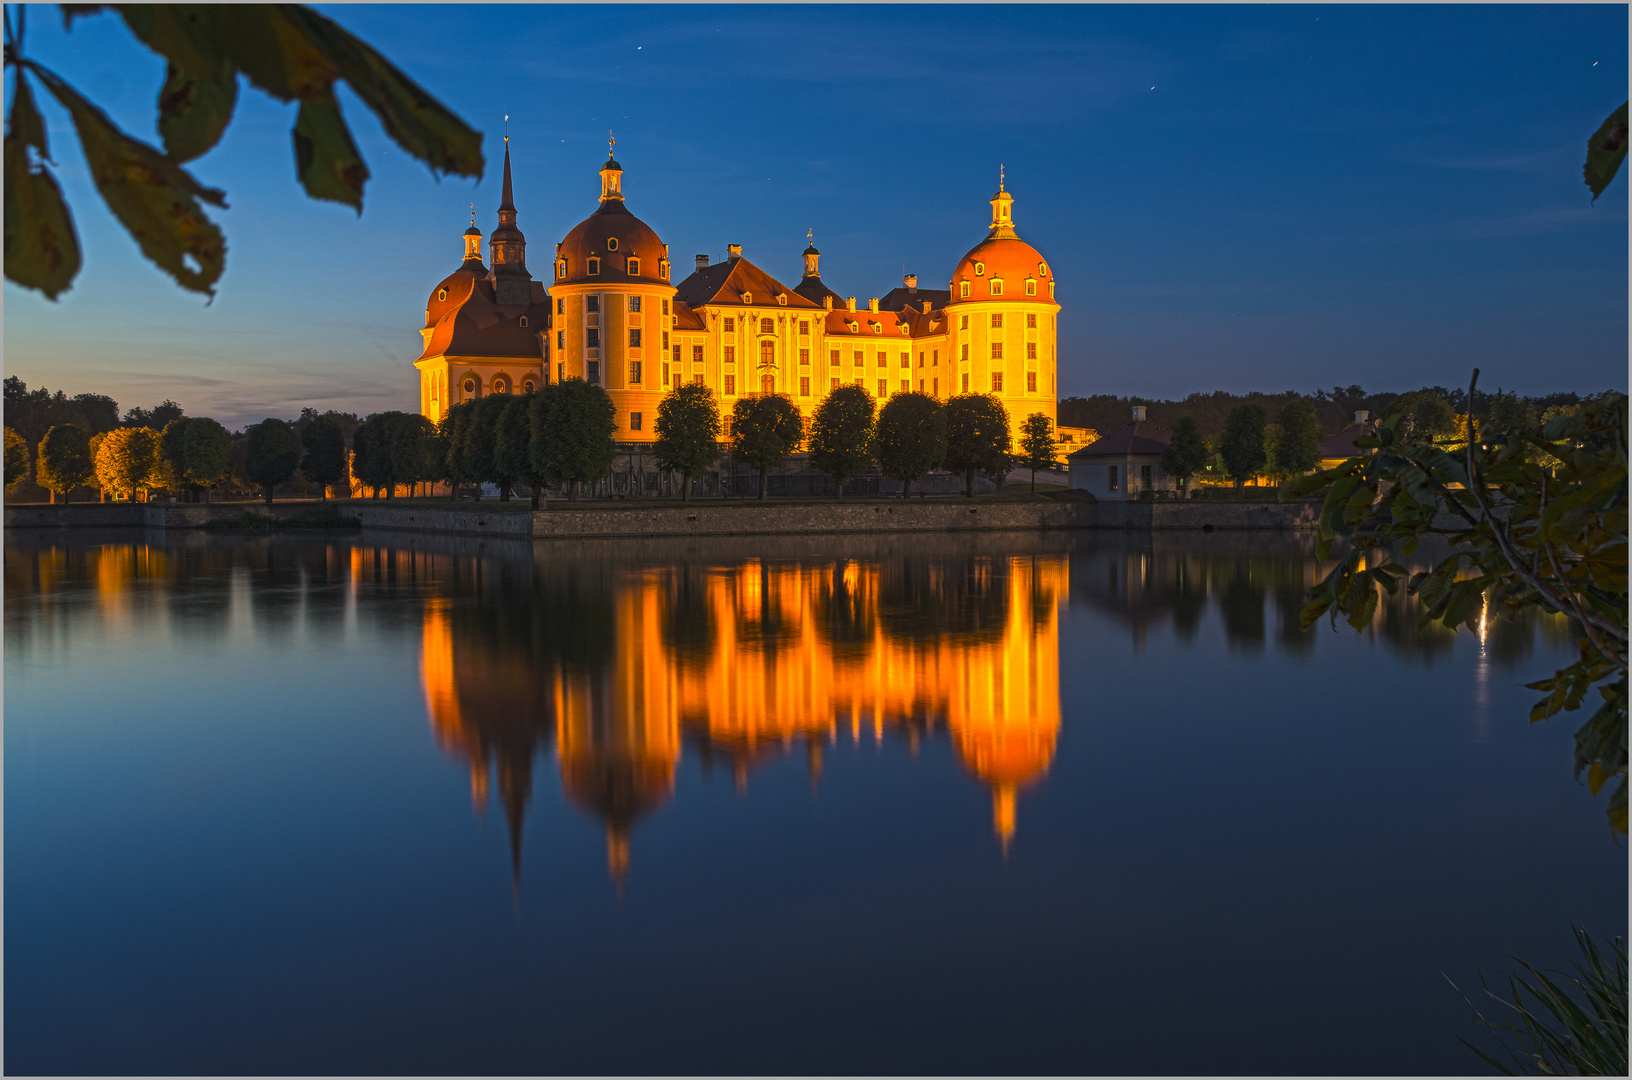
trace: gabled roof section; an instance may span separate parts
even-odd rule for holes
[[[674,328],[678,330],[706,330],[706,325],[702,316],[688,305],[679,301],[674,301],[672,309],[675,321]]]
[[[880,308],[887,310],[898,311],[910,305],[921,311],[925,300],[930,301],[935,309],[943,307],[951,300],[951,290],[919,289],[909,289],[903,286],[898,286],[880,299]]]
[[[739,257],[695,271],[677,286],[676,299],[693,309],[708,306],[756,306],[777,305],[777,295],[786,295],[788,308],[816,309],[820,305],[790,289],[744,258]]]
[[[537,363],[542,356],[540,335],[546,333],[549,327],[550,305],[544,286],[538,281],[530,282],[531,302],[525,306],[495,304],[493,284],[486,279],[475,279],[469,292],[454,306],[451,301],[458,298],[450,294],[450,307],[435,324],[419,359],[448,355],[518,359]]]
[[[910,339],[913,322],[911,316],[896,312],[836,309],[830,312],[824,312],[826,333],[831,337],[852,337],[860,345],[873,340],[882,344]]]
[[[826,286],[820,277],[804,277],[793,291],[809,300],[816,306],[823,306],[824,298],[831,297],[835,307],[843,307],[846,300]]]
[[[1069,455],[1070,459],[1148,454],[1161,454],[1171,442],[1171,432],[1146,420],[1133,420],[1085,447]]]
[[[1354,441],[1358,437],[1375,435],[1376,421],[1368,420],[1360,423],[1354,423],[1321,442],[1319,451],[1322,459],[1346,459],[1371,452],[1355,446]]]

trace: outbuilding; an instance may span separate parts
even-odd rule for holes
[[[1137,499],[1143,491],[1177,491],[1177,484],[1161,465],[1161,457],[1171,440],[1171,433],[1147,420],[1145,406],[1134,406],[1132,421],[1068,456],[1069,487],[1088,491],[1097,500]]]
[[[1345,460],[1372,452],[1355,446],[1355,438],[1375,436],[1377,425],[1367,410],[1355,411],[1353,423],[1320,443],[1320,469],[1330,469],[1340,464]]]

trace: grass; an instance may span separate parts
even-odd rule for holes
[[[1573,929],[1583,958],[1574,965],[1574,974],[1559,971],[1541,972],[1515,951],[1513,958],[1523,972],[1508,972],[1508,997],[1498,995],[1481,976],[1486,996],[1502,1008],[1497,1020],[1488,1020],[1470,1000],[1481,1025],[1493,1032],[1510,1064],[1461,1039],[1475,1055],[1503,1075],[1628,1075],[1628,956],[1625,938],[1612,938],[1609,958],[1585,930]]]

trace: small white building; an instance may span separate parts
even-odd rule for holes
[[[1171,433],[1146,420],[1146,406],[1134,406],[1132,421],[1068,456],[1070,488],[1087,490],[1097,500],[1137,499],[1143,491],[1177,491],[1177,485],[1160,464],[1161,455],[1171,441]]]

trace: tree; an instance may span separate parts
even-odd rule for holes
[[[202,487],[206,503],[210,502],[212,489],[230,475],[232,460],[232,440],[226,429],[217,421],[207,417],[193,419],[187,428],[182,452],[183,476],[187,481]]]
[[[1227,473],[1238,488],[1262,471],[1267,461],[1265,442],[1265,416],[1262,409],[1254,405],[1243,405],[1232,410],[1227,418],[1219,449]]]
[[[156,120],[164,151],[124,134],[104,113],[53,72],[24,55],[26,9],[6,11],[4,65],[16,73],[4,144],[4,261],[6,278],[54,299],[72,284],[82,262],[71,214],[50,171],[46,123],[37,108],[28,76],[32,76],[69,114],[81,144],[93,183],[145,255],[184,288],[211,295],[224,267],[225,237],[199,204],[226,207],[224,192],[206,187],[182,167],[217,145],[233,114],[240,76],[281,102],[299,101],[293,136],[297,177],[311,198],[342,202],[361,211],[363,188],[369,174],[340,111],[334,85],[343,81],[378,118],[393,141],[433,171],[480,178],[484,168],[480,136],[370,47],[321,14],[300,5],[110,5],[134,36],[168,61]],[[68,22],[105,9],[94,4],[63,7]]]
[[[160,459],[159,482],[155,485],[175,493],[186,483],[184,449],[187,432],[193,422],[191,418],[179,416],[165,422],[160,432]]]
[[[680,473],[683,479],[682,500],[689,500],[692,478],[713,468],[720,456],[721,425],[715,399],[711,389],[700,383],[687,383],[674,388],[659,404],[655,431],[654,454],[658,468]]]
[[[172,421],[184,416],[184,408],[178,403],[167,399],[152,409],[133,407],[127,411],[122,422],[122,426],[137,426],[150,427],[157,431],[162,431]]]
[[[1011,440],[1007,410],[994,394],[962,394],[950,398],[943,407],[946,424],[946,448],[944,467],[951,471],[965,473],[966,497],[973,497],[973,480],[976,470],[998,480],[999,487],[1012,462],[1009,450]]]
[[[334,418],[327,416],[313,416],[305,426],[301,436],[303,451],[300,470],[307,480],[321,485],[323,501],[328,498],[328,486],[344,484],[348,475],[347,453],[343,429]]]
[[[875,446],[881,468],[885,475],[903,483],[902,497],[908,497],[911,484],[942,465],[946,454],[947,426],[943,410],[933,398],[920,393],[906,392],[893,395],[879,413],[876,427]]]
[[[1021,451],[1016,464],[1031,470],[1031,491],[1035,494],[1035,473],[1040,468],[1050,468],[1055,467],[1058,443],[1054,435],[1054,425],[1044,413],[1039,412],[1029,415],[1023,423],[1020,443]]]
[[[1453,440],[1460,433],[1456,413],[1443,396],[1431,389],[1422,389],[1402,396],[1394,405],[1393,411],[1401,417],[1401,434],[1415,443],[1426,445]]]
[[[1278,417],[1279,432],[1273,447],[1277,470],[1283,478],[1303,474],[1315,468],[1320,463],[1320,427],[1313,404],[1299,398],[1283,408]]]
[[[129,427],[107,432],[95,456],[95,475],[100,488],[132,501],[137,493],[152,488],[153,475],[160,459],[161,449],[159,433],[147,427]]]
[[[475,484],[494,483],[499,489],[501,500],[508,500],[515,476],[501,476],[497,467],[496,451],[499,420],[503,412],[513,399],[508,395],[489,395],[475,401],[471,420],[465,431],[461,446],[464,457],[463,467]]]
[[[95,472],[89,446],[90,434],[83,429],[72,425],[58,425],[49,430],[38,447],[37,482],[52,493],[52,502],[56,502],[59,495],[65,503],[72,490],[91,481]]]
[[[300,461],[301,453],[300,443],[291,426],[281,419],[268,418],[248,429],[246,473],[254,483],[264,489],[266,503],[271,505],[275,486],[292,478]]]
[[[1160,465],[1167,474],[1175,479],[1188,496],[1190,478],[1207,467],[1212,455],[1203,439],[1193,418],[1185,414],[1174,423],[1169,444],[1162,453]]]
[[[464,468],[463,440],[475,410],[475,400],[452,405],[439,424],[443,457],[443,476],[450,484],[450,498],[456,500],[459,486],[470,481]],[[476,494],[479,500],[480,494],[479,487]]]
[[[383,487],[389,492],[393,485],[395,477],[390,454],[388,424],[383,414],[373,414],[360,425],[353,434],[353,448],[352,473],[360,483],[370,488],[375,499]]]
[[[10,427],[6,427],[4,438],[4,486],[9,488],[27,477],[31,463],[27,443],[20,433]]]
[[[835,480],[835,498],[842,497],[843,487],[848,479],[863,472],[872,464],[875,429],[875,403],[862,386],[846,384],[833,389],[818,406],[812,418],[810,438],[810,462],[813,467]]]
[[[803,426],[798,409],[785,394],[763,394],[758,396],[739,398],[733,408],[731,450],[733,459],[759,471],[759,499],[764,500],[767,496],[769,469],[779,464],[798,447],[803,438]]]
[[[514,484],[533,476],[530,451],[531,439],[530,417],[531,395],[509,397],[499,415],[493,455],[495,474],[501,478],[501,499],[507,499]],[[535,488],[534,497],[536,507],[537,493]]]
[[[550,385],[536,395],[537,401],[531,414],[531,452],[536,473],[549,481],[569,484],[569,499],[576,499],[578,485],[599,480],[610,469],[614,456],[615,408],[606,391],[577,377]]]
[[[415,484],[435,479],[440,469],[437,459],[440,454],[437,426],[422,414],[392,411],[381,415],[386,418],[385,442],[390,461],[393,482],[410,485],[410,492]]]
[[[1383,592],[1394,594],[1407,574],[1393,554],[1412,555],[1424,536],[1440,537],[1451,549],[1431,570],[1410,575],[1407,590],[1421,601],[1421,620],[1477,630],[1490,613],[1510,621],[1532,606],[1571,617],[1580,643],[1576,662],[1529,686],[1545,695],[1530,711],[1532,723],[1581,707],[1594,689],[1602,703],[1575,734],[1575,771],[1594,796],[1618,777],[1607,811],[1612,827],[1627,831],[1627,395],[1611,391],[1549,421],[1493,439],[1480,439],[1477,427],[1457,454],[1409,437],[1405,413],[1390,415],[1360,447],[1376,450],[1286,485],[1281,498],[1326,491],[1317,537],[1317,558],[1332,560],[1336,539],[1346,542],[1327,576],[1314,586],[1301,616],[1306,627],[1328,612],[1360,630],[1372,620]],[[1549,463],[1541,466],[1525,451],[1539,450]]]

